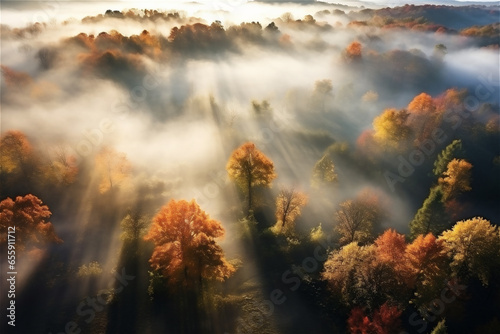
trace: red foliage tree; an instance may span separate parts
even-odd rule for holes
[[[14,200],[8,198],[0,202],[0,230],[2,231],[0,235],[0,242],[6,242],[7,238],[7,232],[10,227],[15,227],[16,249],[23,251],[43,247],[48,243],[62,243],[62,241],[57,235],[52,224],[47,219],[52,215],[47,206],[42,204],[42,201],[37,197],[31,194],[29,194],[23,197],[19,196]]]

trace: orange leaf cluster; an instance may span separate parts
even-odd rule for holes
[[[194,286],[201,283],[203,279],[214,280],[223,280],[229,277],[235,269],[224,257],[222,248],[216,243],[215,239],[224,236],[224,230],[219,222],[210,218],[208,214],[204,212],[194,200],[190,202],[183,200],[178,201],[172,200],[163,207],[153,219],[152,226],[144,239],[153,242],[155,246],[150,262],[153,269],[160,271],[173,286],[180,284],[187,286]]]

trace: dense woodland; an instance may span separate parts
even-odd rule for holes
[[[500,327],[500,206],[500,120],[498,63],[500,30],[498,6],[413,6],[373,9],[324,4],[322,9],[296,18],[313,7],[271,7],[286,10],[280,17],[257,16],[253,22],[211,21],[179,11],[125,9],[21,27],[1,26],[2,52],[0,168],[0,235],[3,295],[5,283],[8,226],[16,226],[17,281],[15,329],[2,320],[2,333],[342,333],[365,334],[416,333],[496,333]],[[2,294],[1,310],[7,307]]]

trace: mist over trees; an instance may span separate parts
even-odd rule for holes
[[[178,3],[176,8],[123,8],[117,3],[105,10],[72,3],[49,19],[18,20],[20,16],[41,18],[31,5],[2,4],[1,42],[0,245],[2,269],[11,263],[6,254],[13,249],[10,232],[15,225],[16,283],[16,329],[24,333],[225,333],[496,333],[500,303],[500,208],[500,117],[498,73],[499,36],[498,5],[471,6],[332,4],[308,1],[301,3],[234,2]],[[7,309],[8,298],[0,298],[0,309]],[[4,320],[1,332],[9,333],[11,328]],[[2,279],[2,292],[10,288]]]

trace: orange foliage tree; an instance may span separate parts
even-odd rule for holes
[[[224,257],[222,248],[217,244],[215,239],[224,236],[224,229],[219,222],[210,218],[208,214],[204,212],[194,200],[190,202],[183,200],[178,201],[172,200],[162,208],[153,219],[151,227],[144,239],[153,242],[155,246],[150,262],[153,269],[159,271],[168,281],[172,288],[180,284],[186,287],[201,287],[203,280],[223,280],[231,276],[235,269]]]
[[[292,188],[289,189],[285,188],[280,191],[280,192],[276,200],[276,217],[277,221],[276,226],[276,230],[286,233],[294,233],[294,222],[297,217],[301,214],[301,208],[307,204],[307,195],[303,193]]]
[[[34,166],[34,158],[33,149],[26,136],[20,131],[14,130],[10,130],[1,137],[0,144],[0,171],[3,173],[17,173],[26,178],[31,177],[31,173]]]
[[[361,59],[362,55],[362,46],[359,42],[355,41],[353,41],[346,47],[345,52],[345,56],[348,61],[353,61]]]
[[[96,156],[95,161],[96,165],[96,169],[100,175],[101,179],[99,186],[100,193],[103,193],[114,188],[113,187],[121,183],[127,179],[131,171],[131,165],[124,153],[120,153],[109,147],[104,147]]]
[[[41,199],[31,194],[29,194],[23,197],[19,196],[14,200],[8,198],[0,202],[0,242],[6,242],[7,238],[8,227],[15,227],[16,249],[21,251],[26,250],[30,250],[43,247],[48,243],[62,243],[62,241],[56,234],[52,223],[48,222],[51,213],[46,205],[43,205]]]
[[[452,199],[461,193],[472,189],[470,185],[471,181],[471,174],[472,164],[465,160],[461,159],[454,159],[447,164],[447,170],[443,173],[443,177],[439,178],[438,182],[441,186],[443,190],[445,200]]]
[[[273,162],[259,150],[255,146],[252,142],[247,142],[234,151],[227,162],[226,169],[229,175],[243,191],[247,192],[248,198],[248,212],[252,209],[253,202],[252,193],[252,189],[256,186],[270,186],[272,181],[276,176]]]

